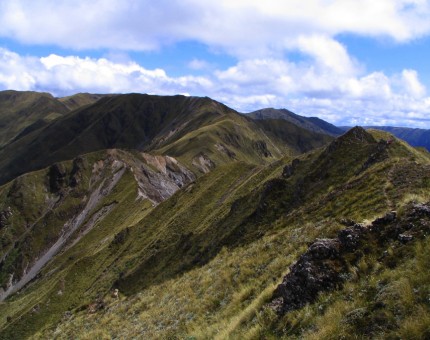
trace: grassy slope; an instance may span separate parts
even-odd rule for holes
[[[35,123],[41,124],[52,120],[61,116],[69,111],[67,107],[47,93],[29,92],[22,92],[9,90],[0,92],[0,148],[18,136],[21,131]]]
[[[95,94],[85,93],[79,93],[74,95],[65,97],[58,98],[58,100],[62,103],[71,111],[81,108],[81,107],[89,105],[94,103],[103,97],[108,96],[110,95]]]
[[[260,127],[255,122],[240,115],[227,107],[208,98],[176,96],[167,97],[136,94],[129,94],[102,98],[93,105],[86,106],[54,121],[41,129],[31,131],[24,136],[0,150],[0,182],[4,183],[20,174],[45,167],[55,162],[71,159],[81,154],[108,148],[146,149],[179,157],[188,167],[193,167],[193,159],[203,154],[214,157],[212,161],[217,165],[234,160],[240,160],[257,164],[263,164],[273,161],[281,156],[292,152],[294,145],[288,145]],[[326,140],[318,136],[309,136],[314,146],[321,146]]]
[[[385,126],[380,127],[373,127],[376,129],[383,130],[388,132],[403,140],[407,141],[410,145],[415,146],[420,146],[425,148],[430,151],[430,130],[414,128],[393,127]]]
[[[279,109],[267,108],[252,112],[248,114],[251,118],[259,120],[274,119],[280,119],[285,120],[294,124],[309,131],[326,134],[334,136],[339,136],[344,132],[339,128],[327,122],[316,117],[306,117],[298,115],[288,110],[284,109]]]
[[[322,295],[319,303],[304,308],[279,319],[265,307],[276,285],[290,264],[307,248],[307,244],[318,237],[331,237],[342,227],[339,223],[340,217],[353,217],[360,222],[391,209],[400,209],[411,194],[421,193],[420,201],[429,197],[429,157],[397,141],[387,150],[388,156],[357,174],[368,159],[370,147],[377,143],[369,136],[365,136],[364,144],[356,143],[354,138],[345,139],[331,148],[330,173],[338,177],[324,186],[315,179],[313,169],[324,160],[319,157],[326,152],[321,150],[303,157],[302,169],[308,176],[297,174],[286,181],[305,183],[307,195],[316,196],[297,210],[289,210],[289,205],[277,206],[275,214],[263,209],[254,221],[254,227],[264,232],[241,244],[222,243],[214,258],[184,268],[175,275],[175,267],[186,262],[194,246],[203,246],[199,257],[204,259],[213,247],[214,242],[236,225],[241,224],[262,202],[267,205],[276,203],[269,194],[263,195],[268,183],[279,177],[287,160],[276,163],[267,168],[247,168],[238,164],[219,169],[199,179],[196,184],[179,193],[158,207],[132,229],[128,249],[137,256],[140,266],[136,264],[136,256],[126,257],[129,262],[128,271],[118,283],[123,296],[118,300],[105,296],[106,308],[90,315],[85,312],[73,314],[69,319],[38,335],[65,338],[72,336],[87,338],[125,337],[164,338],[277,338],[284,337],[337,338],[359,333],[360,325],[369,315],[360,316],[360,309],[369,305],[380,290],[377,283],[384,279],[384,294],[382,300],[387,306],[387,320],[391,320],[393,328],[382,330],[395,336],[407,336],[408,332],[422,336],[430,323],[428,305],[417,300],[428,293],[429,282],[427,257],[430,251],[428,240],[420,241],[398,253],[395,247],[387,250],[396,256],[399,265],[392,268],[381,265],[374,256],[367,256],[357,265],[356,274],[341,291]],[[342,200],[342,205],[331,204],[329,215],[324,204],[316,204],[333,191],[335,196],[333,201]],[[230,216],[228,226],[222,223],[230,213],[228,205],[240,210],[240,216]],[[163,255],[152,263],[144,260],[150,251]],[[344,163],[349,154],[351,164],[356,164],[349,172],[345,172]],[[410,182],[394,191],[398,178]],[[159,231],[160,241],[154,243],[152,227]],[[375,138],[388,137],[374,131]],[[174,248],[175,239],[181,239],[179,247]],[[383,202],[375,205],[374,194]],[[378,196],[378,187],[388,189]],[[414,297],[413,289],[419,289],[420,294]],[[270,224],[269,228],[261,228],[261,224]],[[193,235],[205,235],[200,240]],[[277,202],[288,198],[278,197]]]
[[[118,206],[116,219],[112,216],[111,228],[131,227],[119,242],[113,241],[113,236],[102,239],[98,231],[94,230],[44,270],[46,274],[53,268],[63,268],[56,276],[43,276],[19,296],[13,298],[1,307],[13,319],[2,334],[10,335],[18,330],[29,335],[43,325],[55,325],[42,332],[43,336],[80,336],[89,338],[110,336],[127,337],[160,337],[193,335],[198,338],[277,336],[282,335],[284,320],[279,321],[263,307],[285,270],[314,238],[332,236],[340,227],[339,218],[346,217],[361,221],[402,205],[403,200],[422,189],[422,196],[429,193],[429,159],[427,154],[419,152],[398,141],[392,144],[381,159],[364,168],[379,143],[372,137],[357,130],[356,135],[344,137],[327,148],[302,156],[298,170],[290,177],[281,176],[284,166],[290,163],[290,157],[266,167],[234,163],[219,167],[172,197],[147,214],[141,214],[118,188],[118,198],[125,203]],[[317,318],[310,319],[305,311],[293,320],[294,328],[284,330],[289,334],[321,330],[306,326],[316,322]],[[79,309],[98,297],[104,298],[107,308],[91,315]],[[109,291],[113,284],[119,287],[123,295],[118,302],[109,297]],[[60,282],[65,282],[65,294],[56,296]],[[36,303],[37,311],[17,317],[24,312],[23,305],[30,310]],[[71,310],[72,314],[55,326],[65,310]],[[134,216],[131,221],[123,222],[124,216]],[[374,131],[375,138],[388,137]],[[33,296],[37,293],[37,304]]]

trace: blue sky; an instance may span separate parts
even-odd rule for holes
[[[79,92],[110,93],[137,92],[168,95],[177,94],[208,96],[220,101],[241,112],[248,112],[266,107],[287,108],[304,116],[318,116],[337,125],[391,125],[430,128],[430,9],[430,0],[265,0],[216,0],[173,0],[128,0],[59,1],[47,0],[0,0],[0,89],[47,91],[59,97]]]

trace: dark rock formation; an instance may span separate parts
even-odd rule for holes
[[[380,261],[389,261],[384,255],[388,243],[398,242],[398,247],[405,246],[416,239],[424,237],[430,233],[430,203],[425,204],[410,204],[400,219],[395,212],[389,212],[384,216],[377,219],[368,227],[357,224],[339,231],[337,238],[318,240],[311,244],[308,249],[290,269],[289,273],[284,277],[283,281],[275,290],[272,297],[272,302],[268,305],[281,315],[300,308],[309,303],[314,303],[320,292],[325,292],[340,288],[349,275],[349,268],[357,263],[364,253],[373,252],[380,256]],[[371,245],[375,246],[371,250]]]
[[[0,229],[1,229],[7,225],[8,223],[9,218],[13,215],[12,211],[10,207],[9,207],[2,211],[0,211]]]
[[[82,171],[84,168],[84,163],[82,157],[78,157],[73,160],[73,162],[72,169],[69,178],[69,182],[71,187],[75,187],[81,182],[82,176]]]
[[[300,163],[300,160],[298,159],[294,159],[291,164],[286,165],[283,170],[282,176],[285,178],[288,178],[292,176],[295,172],[295,171]]]
[[[51,166],[49,169],[48,175],[49,179],[49,186],[50,192],[54,193],[58,193],[64,186],[66,183],[66,171],[61,163],[59,163]]]
[[[268,149],[267,146],[266,142],[261,140],[260,140],[253,142],[253,144],[254,149],[258,152],[258,154],[267,158],[267,157],[271,157],[272,155]]]
[[[285,276],[283,281],[276,289],[273,295],[274,299],[270,305],[278,314],[284,314],[289,311],[301,308],[308,303],[314,302],[320,292],[336,289],[343,281],[341,274],[347,272],[347,266],[341,255],[341,242],[337,239],[322,239],[315,242],[310,246],[307,252],[303,254],[297,262],[290,268],[290,272]]]
[[[384,160],[388,158],[388,154],[387,149],[389,145],[386,141],[379,141],[375,146],[373,151],[368,158],[361,168],[357,173],[358,174],[364,171],[373,165]]]

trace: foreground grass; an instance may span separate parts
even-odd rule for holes
[[[300,227],[296,226],[277,231],[247,246],[230,250],[225,248],[208,264],[129,297],[122,296],[117,300],[108,296],[105,298],[106,308],[94,314],[78,313],[54,327],[38,334],[35,338],[53,337],[59,339],[151,338],[158,339],[178,338],[197,339],[276,339],[280,338],[333,339],[390,338],[427,339],[430,334],[430,261],[430,240],[426,238],[413,244],[403,246],[398,243],[390,244],[387,251],[397,263],[392,268],[388,267],[373,254],[364,257],[356,266],[342,289],[331,293],[322,294],[317,302],[279,318],[266,306],[274,289],[295,259],[307,249],[307,245],[292,241],[298,233],[311,239],[317,237],[325,226],[317,227],[310,225]]]

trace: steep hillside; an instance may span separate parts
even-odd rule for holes
[[[58,100],[62,103],[71,111],[78,109],[84,106],[86,106],[92,104],[96,102],[103,97],[111,96],[113,95],[101,94],[80,93],[69,96],[58,98]]]
[[[127,180],[127,192],[122,192],[121,195],[129,195],[142,202],[143,209],[146,205],[155,206],[170,196],[184,185],[194,180],[195,176],[173,158],[139,153],[130,153],[118,150],[110,150],[78,157],[72,161],[54,164],[47,169],[19,177],[12,182],[0,188],[1,205],[0,234],[1,249],[0,256],[0,299],[3,299],[23,286],[36,276],[41,268],[66,245],[76,241],[104,219],[118,203],[113,193],[119,182]]]
[[[333,125],[323,120],[316,117],[306,117],[298,115],[286,109],[279,109],[267,108],[252,112],[246,115],[254,119],[260,120],[271,119],[282,119],[290,122],[302,128],[310,131],[333,136],[338,136],[344,133],[344,130]]]
[[[129,94],[104,97],[93,104],[74,111],[58,119],[40,129],[36,129],[17,140],[0,149],[0,183],[4,183],[18,175],[45,167],[55,162],[71,159],[85,153],[110,148],[121,148],[147,150],[154,153],[170,155],[180,159],[188,166],[198,172],[206,172],[217,165],[240,160],[256,164],[268,163],[286,154],[295,154],[296,147],[294,138],[288,140],[294,144],[289,145],[264,130],[262,126],[219,103],[208,98],[177,96],[166,97],[137,94]],[[318,135],[313,139],[312,134],[307,134],[311,147],[323,145],[327,140]]]
[[[413,148],[389,135],[379,131],[367,132],[358,126],[325,147],[299,156],[289,156],[269,164],[251,164],[239,161],[222,164],[194,180],[185,168],[175,161],[149,155],[116,151],[107,158],[99,153],[86,156],[81,179],[73,190],[73,161],[21,177],[26,184],[18,196],[24,199],[44,191],[41,201],[64,196],[64,212],[57,214],[64,236],[76,219],[84,211],[88,211],[56,256],[43,267],[33,281],[0,305],[1,338],[21,338],[31,335],[42,338],[63,338],[78,337],[159,338],[180,337],[209,338],[326,337],[331,334],[335,337],[358,331],[360,323],[379,316],[377,309],[385,315],[381,323],[392,323],[393,329],[378,328],[378,321],[361,335],[371,336],[407,334],[407,330],[418,332],[429,325],[427,296],[428,276],[414,273],[424,269],[427,263],[419,253],[428,254],[428,233],[412,234],[418,240],[403,246],[399,235],[389,236],[385,244],[371,249],[355,262],[349,258],[346,280],[334,293],[321,292],[317,300],[279,317],[271,306],[276,288],[282,281],[289,268],[316,238],[333,238],[353,220],[365,223],[392,210],[397,210],[401,225],[428,225],[426,214],[409,217],[413,212],[404,204],[412,199],[423,201],[430,196],[430,159],[428,153]],[[167,178],[182,178],[182,189],[151,202],[148,194],[139,194],[141,186],[136,178],[146,179],[151,168],[155,175],[144,183],[159,183],[154,178],[173,168],[177,170]],[[12,182],[2,187],[4,220],[10,231],[21,225],[17,220],[11,229],[9,220],[21,215],[10,200]],[[403,287],[407,288],[407,302],[412,309],[396,309],[396,295]],[[104,195],[93,209],[85,209],[94,196],[98,191]],[[31,260],[15,259],[18,274]],[[19,249],[36,249],[15,236]],[[43,216],[43,210],[36,206],[32,222]],[[377,293],[382,303],[378,308],[371,304]],[[407,283],[401,276],[407,273],[415,275]],[[48,220],[42,218],[40,226],[50,226]],[[143,166],[149,167],[140,175],[135,172]],[[422,321],[413,324],[412,314]],[[29,225],[30,244],[34,234]],[[45,243],[49,250],[55,239]],[[9,264],[10,254],[2,261]],[[378,260],[387,251],[386,260]],[[78,208],[66,209],[67,204]],[[113,292],[119,288],[119,297]],[[76,214],[67,216],[65,211]],[[415,260],[416,266],[408,265]]]
[[[381,130],[386,131],[407,142],[411,145],[417,147],[423,147],[430,151],[430,130],[414,128],[395,127],[383,126],[377,127],[367,127]]]
[[[70,111],[66,106],[57,100],[51,95],[47,93],[29,92],[24,92],[8,90],[6,91],[0,91],[0,148],[15,138],[21,131],[35,123],[40,124],[54,119]]]
[[[415,128],[396,127],[388,126],[366,126],[365,129],[375,129],[388,132],[412,145],[410,146],[419,147],[423,147],[430,151],[430,130]],[[341,129],[346,132],[352,127],[349,126],[340,126]]]

